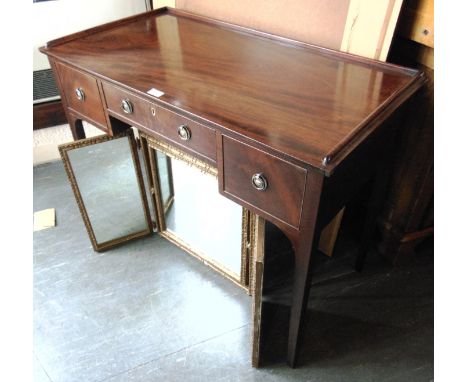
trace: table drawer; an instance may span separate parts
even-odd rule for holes
[[[259,210],[267,213],[286,223],[295,227],[299,227],[307,173],[305,169],[231,138],[223,136],[222,141],[223,165],[223,175],[221,191],[239,201],[247,203],[247,207],[252,206]]]
[[[97,80],[93,77],[63,64],[57,62],[56,66],[62,86],[62,90],[65,96],[69,108],[79,113],[88,119],[93,122],[107,129],[106,119],[99,91]]]
[[[181,116],[173,112],[161,108],[157,108],[150,128],[176,144],[204,157],[216,162],[216,134],[214,129],[207,127],[189,119]]]
[[[147,127],[151,122],[151,109],[156,107],[154,105],[147,101],[134,95],[131,93],[109,84],[103,82],[103,87],[107,109],[115,114],[124,117],[128,122]]]
[[[207,127],[154,104],[117,87],[104,83],[103,86],[108,110],[123,117],[130,122],[157,133],[177,146],[187,149],[193,153],[216,162],[216,137],[214,129]]]

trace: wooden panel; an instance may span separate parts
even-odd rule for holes
[[[415,247],[426,237],[433,234],[434,175],[434,64],[433,60],[426,58],[433,56],[434,49],[410,40],[398,37],[393,45],[390,59],[394,62],[407,65],[419,66],[425,70],[428,80],[427,84],[420,92],[419,96],[411,105],[413,112],[404,122],[404,127],[401,131],[398,147],[393,165],[392,179],[385,207],[382,213],[381,226],[382,237],[379,247],[381,253],[395,264],[401,265],[410,261]]]
[[[58,125],[65,124],[67,121],[63,106],[61,100],[55,101],[33,105],[33,130],[45,128]]]
[[[100,97],[98,85],[96,79],[89,75],[62,64],[60,63],[56,63],[56,67],[59,73],[61,83],[63,92],[67,100],[68,107],[86,117],[90,122],[101,126],[106,127],[106,119]],[[76,96],[75,91],[78,87],[82,89],[85,95],[83,100],[79,100]]]
[[[395,59],[394,55],[397,55],[399,60],[403,60],[414,67],[422,65],[424,69],[424,67],[434,70],[434,49],[408,39],[398,36],[396,36],[393,43],[391,55],[390,60]]]
[[[321,168],[324,157],[335,156],[351,141],[358,142],[367,135],[367,126],[397,97],[409,97],[413,91],[403,92],[422,79],[415,72],[302,44],[280,43],[271,37],[266,38],[232,27],[228,27],[177,11],[171,11],[164,13],[151,13],[107,30],[102,27],[85,37],[77,39],[68,38],[43,51],[51,55],[62,58],[103,78],[130,87],[143,97],[162,105],[194,115],[216,126],[242,135],[306,164]],[[148,96],[147,91],[153,87],[166,93],[159,98]],[[326,169],[333,168],[333,159]]]
[[[150,125],[151,121],[151,108],[155,106],[149,102],[126,91],[103,82],[103,88],[106,105],[108,110],[130,123],[145,127]],[[123,100],[128,100],[132,106],[133,110],[132,112],[128,114],[124,112],[121,105]]]
[[[216,162],[216,139],[215,130],[178,115],[172,112],[161,108],[157,108],[156,113],[150,126],[152,130],[162,135],[165,139],[175,143],[180,146],[204,157]],[[184,125],[190,132],[190,139],[186,140],[182,140],[178,133],[178,127]]]
[[[300,222],[301,212],[306,176],[306,170],[230,138],[224,136],[222,140],[223,164],[223,177],[222,181],[223,187],[222,192],[233,196],[248,208],[252,206],[271,215],[288,224],[298,228]],[[264,175],[268,183],[266,190],[260,191],[254,188],[252,184],[252,176],[258,172]]]
[[[246,0],[242,0],[226,4],[215,0],[177,0],[177,6],[182,9],[238,24],[288,36],[312,43],[343,50],[352,53],[385,61],[393,35],[402,0],[395,0],[373,2],[362,7],[359,0],[343,1],[338,3],[317,1],[302,1],[288,2],[286,6],[283,0],[271,0],[267,2],[254,2]],[[334,244],[341,220],[342,212],[324,230],[319,244],[320,250],[329,255],[333,252]],[[294,23],[287,22],[289,15],[294,15]],[[340,12],[336,12],[335,6],[340,8]],[[346,17],[343,13],[347,7]],[[325,4],[325,8],[320,7]]]
[[[195,154],[209,159],[213,162],[216,162],[216,138],[214,129],[202,125],[194,121],[162,108],[137,96],[129,92],[109,84],[103,82],[103,88],[105,96],[107,108],[111,113],[127,122],[135,125],[146,131],[149,129],[159,134],[159,138],[170,141],[178,146],[188,150]],[[189,130],[191,135],[189,140],[182,140],[178,133],[178,126],[185,125]],[[133,109],[131,113],[125,113],[122,108],[121,104],[124,99],[131,103]]]
[[[341,223],[343,216],[345,208],[342,208],[338,214],[333,219],[321,232],[318,248],[319,250],[328,256],[332,256],[339,229],[340,229]]]
[[[406,1],[402,11],[401,20],[398,29],[398,34],[404,37],[429,47],[434,48],[434,0],[409,0]]]
[[[357,0],[351,0],[349,8],[341,47],[341,51],[347,52],[366,57],[373,58],[385,61],[390,47],[398,17],[402,4],[402,0],[381,0],[377,1]]]
[[[176,0],[176,6],[180,9],[255,29],[334,49],[339,49],[341,44],[349,4],[349,0],[298,0],[294,1],[282,0],[259,0],[255,1],[247,0],[226,1],[212,0]]]

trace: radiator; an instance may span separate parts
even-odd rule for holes
[[[56,86],[53,74],[51,69],[45,69],[41,70],[33,71],[33,104],[36,104],[54,100],[59,100],[60,98],[59,92]]]

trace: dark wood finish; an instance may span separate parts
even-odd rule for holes
[[[68,119],[72,134],[74,140],[78,140],[85,139],[86,137],[83,125],[81,116],[78,116],[68,111],[67,115],[67,119]]]
[[[215,130],[188,119],[168,110],[164,109],[129,92],[103,82],[103,88],[108,111],[113,115],[126,121],[144,130],[149,129],[161,135],[163,139],[179,147],[181,146],[189,150],[194,154],[200,156],[213,162],[216,162],[216,146]],[[188,140],[182,140],[178,134],[178,127],[185,124],[191,132],[191,138]],[[130,114],[125,113],[121,106],[122,100],[128,100],[132,105],[134,111]]]
[[[253,316],[252,343],[252,347],[251,362],[252,366],[257,368],[261,367],[262,360],[261,357],[262,354],[261,347],[262,332],[261,326],[265,321],[261,319],[265,308],[262,301],[263,287],[263,280],[264,266],[262,262],[254,262],[255,271],[254,269],[255,279],[254,292],[252,296],[254,300],[252,304]]]
[[[156,106],[156,113],[150,125],[151,130],[161,136],[171,144],[183,149],[188,150],[193,154],[200,156],[205,160],[216,163],[216,137],[215,130],[209,127],[203,125],[165,109]],[[182,140],[178,134],[178,127],[184,125],[189,129],[191,136],[189,140]]]
[[[425,73],[428,80],[426,84],[412,102],[411,107],[414,112],[403,120],[404,127],[400,132],[397,145],[398,149],[394,158],[390,188],[379,225],[382,235],[379,245],[379,251],[395,265],[403,265],[411,260],[415,248],[422,241],[433,234],[434,218],[433,214],[434,192],[434,49],[418,43],[429,43],[425,35],[421,40],[414,32],[408,35],[408,31],[416,32],[421,30],[418,25],[422,26],[426,22],[433,23],[433,17],[426,12],[433,9],[433,1],[403,3],[402,14],[396,29],[396,35],[389,56],[391,62],[417,67]],[[419,16],[426,16],[421,19],[413,17],[415,9],[420,10]],[[413,41],[400,36],[409,36],[416,41]],[[433,30],[429,30],[432,35],[432,48],[433,46]]]
[[[107,131],[106,121],[98,86],[97,80],[94,77],[57,62],[56,66],[60,79],[63,92],[66,98],[68,107],[74,112],[83,116],[90,121],[89,122],[98,127],[102,127]],[[84,100],[79,100],[74,91],[79,88],[83,90],[84,94]]]
[[[60,100],[56,101],[52,101],[33,105],[33,130],[37,130],[40,129],[59,125],[63,124],[67,122],[67,120],[63,106],[61,101]]]
[[[220,180],[220,193],[258,213],[267,214],[276,220],[299,229],[301,217],[301,211],[307,172],[302,168],[247,145],[228,137],[222,136],[222,162],[223,174]],[[255,189],[252,183],[252,176],[257,173],[261,173],[266,177],[268,185],[265,191]]]
[[[136,96],[129,92],[103,82],[102,85],[106,106],[109,113],[115,117],[125,121],[132,125],[141,127],[150,126],[152,117],[150,108],[155,106],[153,104]],[[128,100],[131,104],[133,108],[132,113],[128,114],[123,111],[121,104],[123,100]]]
[[[275,40],[247,33],[248,29],[235,27],[219,22],[215,23],[200,17],[187,16],[182,12],[169,10],[156,14],[152,13],[116,27],[101,29],[42,50],[46,53],[95,75],[130,89],[144,98],[195,115],[217,127],[246,137],[306,164],[321,168],[323,159],[332,156],[337,157],[350,141],[358,143],[367,135],[371,123],[387,107],[397,100],[406,99],[411,95],[402,91],[423,80],[417,71],[356,58],[351,55],[333,53],[329,50],[301,43],[279,43]],[[159,98],[148,95],[147,91],[154,87],[166,93]],[[329,171],[340,161],[332,159],[325,168]]]
[[[403,265],[411,260],[411,256],[416,246],[426,237],[433,233],[433,214],[434,187],[433,124],[433,79],[412,104],[414,113],[404,120],[405,128],[398,137],[399,149],[394,159],[390,189],[381,218],[380,227],[382,237],[379,247],[381,253],[395,265]],[[430,79],[434,72],[428,69],[428,76]]]
[[[295,253],[295,265],[293,291],[289,330],[287,360],[288,365],[295,367],[297,363],[301,330],[304,324],[304,314],[307,308],[307,304],[310,291],[310,286],[313,248],[317,248],[320,230],[316,230],[321,196],[322,196],[323,174],[312,170],[308,172],[306,186],[300,230],[290,237]]]
[[[314,248],[318,242],[318,232],[379,169],[395,127],[393,120],[402,106],[426,81],[422,72],[354,56],[170,9],[161,10],[115,22],[56,40],[41,50],[54,60],[60,61],[96,79],[108,105],[103,107],[110,127],[113,119],[136,124],[149,135],[171,141],[181,149],[217,162],[220,192],[277,225],[291,241],[295,254],[295,270],[288,345],[288,364],[296,365],[304,313],[307,307]],[[267,191],[256,191],[251,184],[251,176],[257,172],[263,172],[270,181]],[[179,142],[176,129],[179,123],[187,123],[193,131],[193,141]],[[135,102],[133,116],[121,112],[120,103],[123,95]],[[368,221],[374,220],[377,202],[372,201]],[[158,98],[147,93],[152,87],[165,93]],[[148,117],[148,108],[156,107],[154,118]],[[367,224],[364,233],[372,231],[372,224]],[[216,134],[216,148],[213,138]]]
[[[364,265],[366,256],[370,246],[372,237],[376,229],[377,218],[382,209],[382,205],[386,196],[385,192],[388,182],[388,167],[384,162],[380,162],[379,171],[376,171],[372,181],[371,195],[367,205],[367,209],[363,228],[360,240],[360,246],[358,255],[356,261],[355,267],[358,272],[362,272]]]
[[[107,133],[108,135],[112,136],[118,134],[127,130],[131,128],[131,125],[126,122],[119,119],[115,118],[110,115],[107,115],[108,122],[108,126],[110,126],[110,128]]]
[[[325,179],[323,192],[324,196],[321,203],[320,218],[321,225],[326,225],[336,214],[341,208],[357,196],[377,171],[382,167],[382,162],[388,161],[387,157],[393,148],[389,143],[393,142],[395,133],[399,126],[401,116],[406,110],[402,108],[394,113],[386,120],[381,122],[379,128],[369,135],[366,141],[361,144],[351,153],[346,158],[335,170],[332,176]]]
[[[71,114],[67,106],[67,101],[65,95],[64,90],[61,85],[59,76],[58,71],[56,65],[56,60],[50,57],[48,57],[50,65],[53,70],[54,79],[59,91],[66,118],[69,124],[73,139],[76,140],[84,139],[85,135],[82,123],[83,122]]]
[[[145,12],[117,20],[106,23],[101,25],[86,29],[63,37],[48,41],[45,47],[49,48],[66,43],[70,42],[70,41],[86,37],[86,36],[113,28],[121,26],[127,23],[131,23],[140,19],[146,19],[150,15],[156,15],[167,12],[168,8],[164,7],[149,12]]]

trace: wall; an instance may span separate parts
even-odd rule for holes
[[[386,61],[392,39],[402,4],[402,0],[351,0],[349,7],[340,50],[346,52],[383,61]]]
[[[272,33],[298,40],[324,46],[335,50],[340,48],[350,0],[299,0],[295,1],[281,0],[258,0],[254,1],[238,0],[215,1],[211,0],[175,0],[178,8],[217,19],[263,31]]]
[[[46,56],[38,51],[39,47],[44,45],[48,41],[81,30],[107,22],[146,11],[145,0],[60,0],[35,3],[32,5],[33,37],[33,70],[46,69],[50,67]],[[72,141],[70,130],[67,124],[44,129],[33,131],[33,165],[60,159],[57,145]],[[100,132],[88,124],[85,128],[88,136],[95,135]]]
[[[167,6],[175,8],[176,6],[176,0],[153,0],[153,7],[154,9],[162,7]]]
[[[33,3],[32,10],[33,49],[33,60],[34,70],[37,70],[49,68],[47,57],[39,52],[38,48],[50,40],[107,22],[134,14],[144,12],[146,9],[144,0],[62,0],[58,1],[49,1]]]
[[[293,1],[283,0],[175,0],[176,7],[184,10],[233,23],[288,37],[302,41],[371,58],[385,61],[393,35],[402,0],[297,0]]]

